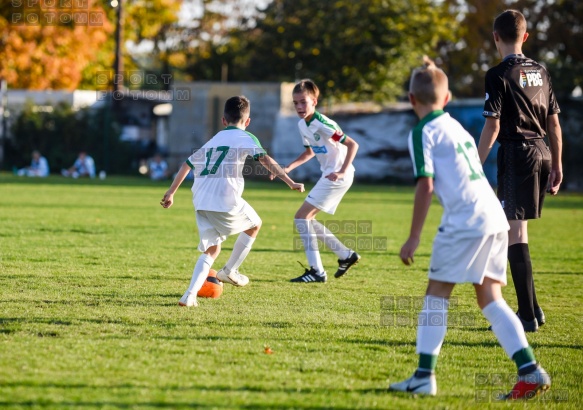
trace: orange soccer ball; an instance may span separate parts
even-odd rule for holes
[[[208,276],[200,290],[198,292],[197,296],[207,298],[215,298],[215,299],[220,297],[223,291],[223,283],[216,278],[217,273],[215,270],[211,269]]]

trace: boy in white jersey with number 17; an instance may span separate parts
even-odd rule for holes
[[[180,300],[179,306],[198,306],[196,297],[221,249],[221,244],[230,235],[239,234],[229,259],[223,268],[217,272],[217,278],[221,281],[237,286],[245,286],[249,281],[248,277],[239,273],[238,269],[250,251],[261,226],[261,220],[255,211],[242,197],[244,186],[243,171],[246,159],[250,157],[258,161],[272,174],[282,179],[291,189],[303,192],[304,186],[291,180],[276,162],[266,154],[260,143],[254,135],[245,131],[250,122],[250,102],[245,96],[238,96],[227,99],[224,109],[223,123],[226,127],[190,156],[181,167],[169,189],[160,202],[164,208],[172,207],[174,194],[192,168],[194,177],[193,200],[200,239],[198,249],[203,253],[196,262],[189,287]]]
[[[418,369],[410,379],[389,386],[389,390],[432,395],[437,393],[435,373],[437,358],[446,333],[449,298],[455,285],[461,283],[473,283],[478,304],[502,347],[518,368],[518,379],[512,391],[499,399],[529,398],[550,387],[550,377],[536,362],[532,348],[528,344],[521,322],[502,297],[501,287],[506,285],[506,260],[509,227],[503,209],[485,177],[473,138],[459,123],[442,110],[449,100],[448,77],[430,61],[425,67],[414,70],[410,81],[409,99],[420,121],[409,136],[409,148],[413,164],[416,186],[412,223],[409,237],[401,249],[400,257],[404,264],[410,265],[420,241],[421,231],[429,209],[434,191],[444,209],[442,220],[433,244],[428,283],[423,308],[419,315],[417,337]]]
[[[317,239],[319,239],[338,256],[338,269],[335,275],[336,279],[342,276],[361,258],[355,251],[347,247],[329,230],[315,219],[318,212],[323,211],[333,215],[341,200],[352,184],[354,177],[354,167],[352,163],[358,149],[356,141],[344,134],[338,124],[316,110],[320,90],[312,80],[304,79],[295,85],[292,94],[295,109],[300,119],[298,125],[305,149],[297,158],[284,168],[284,172],[289,172],[315,156],[319,162],[322,176],[310,192],[305,201],[295,215],[294,222],[302,242],[310,269],[305,269],[305,273],[290,282],[309,283],[323,283],[327,281],[327,275],[320,256]]]

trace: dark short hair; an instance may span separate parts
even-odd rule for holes
[[[313,97],[317,99],[320,93],[319,89],[312,79],[303,79],[295,85],[293,89],[292,94],[300,93],[304,92]]]
[[[526,19],[522,13],[514,9],[510,9],[504,11],[495,18],[493,28],[500,38],[505,43],[515,43],[521,39],[527,28]]]
[[[240,122],[244,118],[249,116],[250,112],[250,103],[249,99],[244,96],[235,96],[230,98],[225,102],[224,111],[223,115],[228,124],[235,124]]]

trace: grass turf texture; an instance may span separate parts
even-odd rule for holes
[[[396,256],[410,229],[413,188],[355,185],[348,193],[335,216],[322,216],[321,220],[372,221],[372,236],[386,238],[386,249],[360,250],[362,261],[342,279],[333,279],[337,257],[327,250],[322,255],[330,280],[325,285],[290,284],[288,280],[304,272],[296,261],[305,261],[302,250],[294,250],[293,215],[306,195],[287,190],[282,183],[248,183],[244,196],[263,218],[262,230],[241,270],[251,278],[246,288],[228,286],[219,300],[199,299],[199,308],[181,308],[176,304],[189,282],[198,251],[189,183],[178,191],[173,208],[165,210],[157,204],[169,184],[124,178],[91,181],[65,180],[55,176],[45,180],[20,179],[5,174],[0,176],[0,408],[20,409],[283,408],[316,409],[333,408],[505,408],[517,405],[494,403],[482,394],[511,389],[516,368],[499,346],[476,305],[471,285],[457,286],[450,315],[462,318],[460,325],[449,329],[437,364],[438,397],[428,398],[386,393],[388,383],[408,378],[415,368],[416,304],[424,293],[431,243],[442,209],[436,204],[432,207],[414,266],[406,268]],[[527,334],[536,355],[553,378],[552,390],[529,407],[544,404],[545,408],[582,408],[582,358],[583,196],[563,193],[546,201],[543,218],[530,224],[530,244],[539,299],[549,321],[537,334]],[[219,269],[229,256],[235,238],[228,239],[214,267]],[[504,294],[511,307],[517,307],[510,276]],[[266,345],[274,352],[265,355]]]

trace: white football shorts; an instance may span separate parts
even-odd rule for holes
[[[243,207],[238,212],[218,212],[201,210],[196,212],[196,220],[200,238],[198,250],[204,253],[210,246],[218,245],[227,239],[228,236],[242,232],[260,225],[262,221],[254,209],[245,201]]]
[[[322,176],[309,193],[305,201],[309,203],[320,210],[333,215],[345,194],[351,186],[353,182],[354,176],[354,172],[347,172],[343,178],[336,181],[331,181]]]
[[[450,234],[446,235],[438,233],[434,241],[429,272],[429,279],[452,283],[467,283],[482,284],[485,276],[498,281],[504,286],[507,282],[506,277],[507,261],[508,233],[504,231],[499,233],[481,237],[468,238],[454,237]]]

